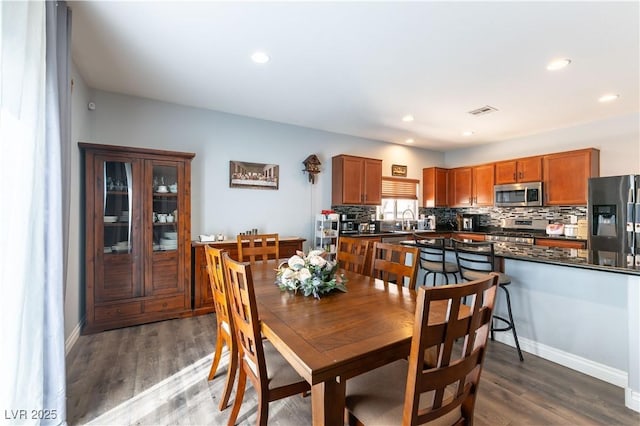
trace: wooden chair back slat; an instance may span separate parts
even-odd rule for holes
[[[364,268],[369,255],[370,240],[359,238],[340,236],[338,243],[337,259],[340,266],[346,270],[361,274],[365,273]]]
[[[279,259],[279,234],[275,233],[269,234],[237,235],[238,260],[242,262],[248,261],[253,264],[257,261],[265,261],[269,259]],[[248,244],[246,247],[244,243]]]
[[[464,424],[471,424],[473,420],[473,412],[498,285],[498,274],[492,273],[486,278],[467,283],[418,289],[417,302],[403,413],[403,424],[422,424],[435,420],[460,406]],[[432,303],[443,300],[448,301],[449,307],[445,324],[435,325],[427,325]],[[425,349],[436,346],[436,366],[425,366],[423,360]],[[418,411],[420,396],[424,392],[432,392],[431,408]],[[460,337],[464,337],[462,344],[456,342]]]
[[[256,389],[259,390],[263,383],[267,383],[266,366],[262,342],[257,308],[250,265],[245,263],[235,261],[229,257],[228,252],[223,255],[232,316],[236,333],[240,360],[249,364],[251,370],[247,372]]]
[[[406,285],[410,288],[415,288],[416,282],[417,268],[419,256],[419,250],[415,247],[411,247],[397,244],[374,242],[372,251],[371,276],[382,280],[386,283],[395,283],[399,285]]]
[[[213,248],[206,244],[205,249],[205,254],[209,279],[213,297],[217,320],[225,322],[232,328],[229,306],[229,301],[226,289],[225,280],[225,274],[222,261],[222,254],[227,252],[226,251]]]

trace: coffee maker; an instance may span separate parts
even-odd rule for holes
[[[339,234],[358,234],[359,230],[359,224],[357,220],[357,216],[354,214],[342,214],[340,218],[341,219],[339,229]]]

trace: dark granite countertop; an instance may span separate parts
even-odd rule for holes
[[[411,236],[414,232],[420,234],[445,233],[458,234],[456,233],[490,235],[503,231],[501,228],[482,228],[477,231],[460,231],[448,229],[437,229],[434,231],[426,230],[404,231],[397,230],[391,231],[367,232],[350,234],[344,234],[345,236],[354,237],[390,237],[406,235]],[[549,235],[543,232],[532,232],[534,238],[543,239],[564,240],[586,242],[586,240],[573,237]]]
[[[587,269],[631,275],[640,275],[640,267],[626,267],[626,256],[622,253],[602,252],[587,250],[549,247],[530,245],[524,245],[508,243],[494,243],[494,247],[496,256],[508,259],[520,260],[540,263],[582,268]],[[408,240],[401,243],[409,245],[415,244],[414,240]],[[446,249],[451,250],[451,246]]]

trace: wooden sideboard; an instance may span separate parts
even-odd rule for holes
[[[204,250],[204,246],[208,244],[215,248],[227,250],[232,259],[237,259],[238,253],[236,240],[227,240],[219,242],[206,242],[192,241],[192,263],[191,267],[192,275],[191,284],[193,315],[199,315],[214,312],[213,298],[206,268],[206,260]],[[281,258],[288,258],[294,255],[297,250],[302,250],[305,239],[297,237],[279,237],[279,249]]]

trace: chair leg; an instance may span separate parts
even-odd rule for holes
[[[235,425],[236,420],[240,410],[242,404],[245,391],[246,383],[246,373],[242,367],[240,366],[238,381],[235,398],[232,410],[229,417],[227,425],[231,426]]]
[[[427,279],[429,274],[429,271],[425,271],[425,273],[423,277],[423,284],[421,285],[426,286]]]
[[[258,399],[257,421],[256,424],[260,426],[267,426],[268,418],[268,411],[269,403],[267,395],[262,394],[267,392],[263,390],[259,392]]]
[[[212,364],[208,378],[208,380],[212,380],[214,377],[218,367],[221,358],[222,348],[225,342],[223,340],[221,327],[218,324],[217,329],[217,336],[215,346],[215,352]]]
[[[519,358],[521,362],[524,361],[523,355],[519,345],[519,341],[517,335],[515,324],[512,313],[511,305],[510,300],[510,296],[509,292],[507,288],[503,286],[500,287],[505,291],[509,320],[511,325],[511,329],[514,339],[518,353]]]
[[[228,344],[230,361],[229,362],[225,386],[222,397],[219,404],[219,410],[221,411],[227,408],[229,400],[235,379],[238,363],[238,354],[233,342],[229,342]]]

